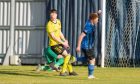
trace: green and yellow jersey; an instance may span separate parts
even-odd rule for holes
[[[55,37],[60,38],[61,30],[61,24],[60,20],[57,19],[56,23],[52,22],[51,20],[47,23],[46,30],[48,34],[50,40],[49,41],[49,46],[52,46],[60,44],[61,43],[59,43],[54,40],[53,39],[50,35],[50,33],[54,32]]]

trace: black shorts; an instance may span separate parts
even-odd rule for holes
[[[56,45],[52,46],[51,47],[51,48],[57,55],[62,54],[66,49],[67,52],[68,53],[69,53],[69,49],[67,49],[61,44]]]
[[[82,49],[83,52],[85,56],[88,60],[91,60],[95,58],[94,53],[94,49]]]

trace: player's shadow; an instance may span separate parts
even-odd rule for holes
[[[31,73],[22,73],[22,71],[2,71],[1,69],[0,74],[15,75],[25,76],[29,76],[40,77],[47,77],[45,75],[37,74],[29,72]]]
[[[41,74],[38,72],[28,71],[27,70],[25,74],[25,71],[16,70],[12,71],[6,70],[8,71],[4,70],[0,70],[0,74],[10,75],[21,76],[25,76],[38,77],[52,78],[63,79],[61,78],[65,79],[69,79],[69,77],[71,77],[71,80],[86,80],[84,79],[80,79],[78,78],[79,79],[75,78],[79,76],[72,76],[63,77],[55,74],[53,75],[50,73]],[[53,71],[53,73],[54,73],[54,72]]]

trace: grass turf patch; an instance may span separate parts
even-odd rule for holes
[[[79,75],[77,76],[71,76],[61,77],[58,72],[42,71],[38,72],[34,71],[36,67],[34,66],[0,66],[0,84],[140,84],[140,68],[95,68],[95,75],[97,79],[88,79],[87,76],[87,67],[83,66],[75,66],[74,69]]]

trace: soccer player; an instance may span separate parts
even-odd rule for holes
[[[60,76],[67,76],[68,74],[66,72],[68,68],[69,74],[70,75],[75,75],[73,76],[77,75],[77,73],[73,71],[73,69],[71,63],[69,63],[70,58],[71,56],[69,50],[69,46],[68,42],[64,37],[63,33],[61,31],[61,23],[59,19],[57,19],[57,11],[54,9],[53,8],[50,12],[50,20],[48,21],[46,29],[49,37],[49,46],[51,46],[51,49],[58,55],[63,55],[64,59],[64,63],[62,67],[62,71],[60,72]]]
[[[80,35],[78,41],[77,49],[76,49],[78,53],[82,50],[85,55],[86,59],[87,57],[88,63],[88,78],[91,79],[95,78],[93,74],[94,74],[94,72],[95,58],[93,53],[94,49],[93,51],[94,43],[94,37],[96,25],[98,22],[98,14],[96,13],[91,13],[89,17],[89,19],[86,23],[83,31]],[[101,13],[100,9],[98,12],[99,13]]]
[[[53,52],[49,46],[43,50],[43,52],[44,50],[43,55],[46,61],[47,65],[42,66],[39,64],[36,69],[36,71],[40,71],[41,70],[46,71],[46,70],[50,71],[55,70],[60,71],[60,65],[62,65],[64,61],[64,59],[62,55],[58,55]],[[54,68],[57,67],[59,69]],[[54,66],[55,66],[56,67],[54,67]]]

